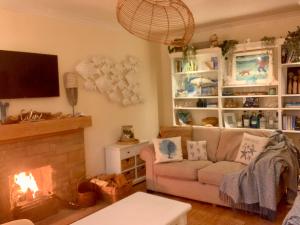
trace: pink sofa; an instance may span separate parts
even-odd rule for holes
[[[152,191],[165,193],[186,198],[197,200],[219,205],[226,205],[219,197],[219,189],[222,179],[225,174],[243,169],[245,165],[233,161],[235,160],[244,132],[259,136],[268,136],[271,131],[250,129],[227,129],[215,128],[193,127],[192,130],[192,140],[207,140],[208,161],[192,161],[184,160],[180,162],[172,162],[168,163],[154,164],[155,158],[154,146],[151,144],[141,150],[140,155],[141,158],[146,161],[146,181],[147,189]]]

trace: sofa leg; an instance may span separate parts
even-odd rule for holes
[[[145,191],[150,194],[156,193],[155,192],[155,191],[148,189]]]

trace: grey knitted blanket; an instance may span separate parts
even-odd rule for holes
[[[287,215],[284,220],[283,225],[300,225],[300,194],[296,199],[292,208]]]
[[[233,207],[260,214],[264,219],[274,220],[276,216],[277,206],[277,201],[276,194],[278,190],[281,174],[284,170],[283,182],[287,188],[287,199],[291,204],[297,195],[297,189],[299,165],[299,151],[287,137],[280,131],[276,131],[268,138],[270,139],[269,143],[264,151],[246,167],[241,171],[226,175],[223,180],[220,187],[220,198],[225,201]]]

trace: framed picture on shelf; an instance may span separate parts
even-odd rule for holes
[[[236,85],[247,84],[251,85],[260,84],[274,84],[275,80],[273,76],[273,59],[271,50],[259,50],[257,51],[253,51],[238,53],[234,54],[232,60],[232,76],[230,81],[231,85]]]
[[[237,127],[236,118],[234,113],[225,113],[223,114],[224,120],[225,129],[226,128],[233,128]]]

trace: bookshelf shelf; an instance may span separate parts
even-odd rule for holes
[[[276,111],[279,109],[277,108],[257,108],[253,107],[251,108],[222,108],[222,110],[227,111],[235,110],[242,111],[261,111],[259,110],[263,111],[267,111],[269,110]]]
[[[196,99],[218,99],[218,96],[191,96],[189,97],[175,97],[174,100],[181,100]]]
[[[300,94],[283,94],[280,96],[285,97],[300,97]]]
[[[281,110],[290,111],[299,111],[300,109],[300,107],[294,107],[292,108],[281,108]]]
[[[197,110],[201,111],[202,109],[202,111],[207,110],[207,111],[214,110],[218,110],[218,109],[217,107],[213,108],[214,107],[208,108],[210,107],[175,107],[174,110]]]
[[[275,87],[279,85],[277,84],[254,84],[252,85],[246,84],[242,85],[226,85],[222,86],[223,89],[228,88],[237,88],[250,87],[248,88],[255,87]]]
[[[295,62],[297,63],[284,63],[280,65],[283,67],[296,67],[300,66],[300,62]]]
[[[298,130],[281,130],[285,133],[300,133],[300,131]]]
[[[266,98],[278,98],[278,95],[236,95],[232,96],[222,96],[222,98],[242,98],[251,97]]]
[[[174,75],[182,75],[197,74],[201,74],[214,73],[218,73],[218,70],[200,70],[198,71],[193,71],[179,72],[175,72]]]

